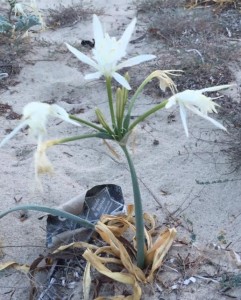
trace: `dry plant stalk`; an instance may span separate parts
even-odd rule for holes
[[[128,241],[136,252],[135,233],[136,233],[135,220],[133,214],[134,206],[130,204],[127,209],[127,214],[119,216],[103,216],[97,224],[95,228],[101,237],[107,244],[107,246],[100,247],[97,251],[88,249],[84,252],[83,256],[87,261],[84,277],[84,298],[85,300],[89,299],[91,284],[90,267],[92,267],[102,274],[116,281],[132,286],[133,294],[127,297],[121,296],[117,296],[107,299],[130,299],[137,300],[141,298],[141,288],[139,283],[149,283],[153,282],[155,272],[161,265],[165,256],[169,250],[175,238],[176,234],[175,228],[167,229],[159,234],[155,242],[153,242],[153,236],[156,226],[154,217],[146,213],[144,215],[144,220],[148,225],[148,229],[145,229],[146,244],[145,255],[145,260],[146,268],[145,273],[134,263],[135,255],[131,256],[122,241],[123,235],[130,231],[133,233],[132,242]],[[110,263],[120,265],[124,268],[121,272],[112,272],[106,265]],[[103,298],[96,298],[99,300]]]
[[[186,6],[189,8],[193,8],[199,5],[212,5],[212,4],[220,6],[234,5],[235,9],[237,7],[238,1],[234,0],[188,0]]]

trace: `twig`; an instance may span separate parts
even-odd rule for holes
[[[204,277],[199,275],[195,275],[194,277],[205,280],[213,282],[219,284],[219,281],[212,279],[208,277]]]
[[[184,51],[189,52],[193,52],[197,53],[200,57],[203,64],[204,64],[204,59],[201,53],[196,49],[189,49]]]

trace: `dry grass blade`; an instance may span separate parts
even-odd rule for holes
[[[129,300],[133,300],[133,296],[126,296],[128,297],[122,296],[116,296],[112,297],[99,297],[94,299],[97,300],[124,300],[122,299]]]
[[[111,153],[116,159],[117,157],[117,160],[120,160],[120,156],[116,151],[113,146],[109,145],[111,144],[109,143],[105,140],[103,140],[103,142],[107,147]]]
[[[91,285],[90,266],[91,266],[90,262],[87,262],[84,273],[83,278],[83,288],[84,300],[89,300],[89,297]]]
[[[116,298],[116,297],[113,299],[120,299],[139,300],[141,296],[141,289],[135,277],[136,276],[134,276],[130,274],[126,274],[118,272],[113,272],[106,267],[95,253],[91,252],[91,250],[87,249],[83,255],[83,256],[91,265],[93,267],[99,272],[104,275],[116,281],[126,284],[131,285],[133,288],[133,295],[131,296],[126,297],[122,298]]]
[[[145,213],[144,212],[143,217],[146,223],[148,223],[149,227],[149,228],[147,231],[145,228],[145,232],[147,248],[148,249],[152,248],[152,236],[155,231],[155,221],[154,217],[149,214]]]
[[[215,5],[220,6],[222,7],[231,5],[235,8],[237,7],[238,3],[238,1],[236,0],[188,0],[190,1],[186,1],[186,7],[191,8],[197,7],[199,5]]]

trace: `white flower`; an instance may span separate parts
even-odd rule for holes
[[[179,104],[181,118],[184,128],[186,134],[188,137],[187,117],[186,108],[205,119],[211,122],[216,126],[221,129],[226,130],[226,128],[221,124],[207,115],[208,113],[217,112],[215,107],[219,105],[212,101],[212,98],[206,96],[201,93],[208,92],[212,92],[228,88],[233,85],[223,85],[219,86],[206,88],[199,90],[186,90],[182,92],[176,94],[169,98],[167,103],[165,107],[169,108],[176,104]]]
[[[74,125],[80,126],[78,123],[70,119],[68,113],[61,107],[55,104],[54,105],[50,105],[46,103],[36,102],[31,102],[23,108],[23,113],[22,122],[8,135],[4,138],[0,144],[0,148],[7,142],[23,128],[29,126],[30,133],[38,140],[38,146],[41,142],[43,137],[46,133],[46,126],[48,117],[51,116],[57,117],[61,119]]]
[[[15,16],[18,15],[22,16],[26,16],[26,13],[25,13],[21,3],[16,3],[14,6],[14,10]]]
[[[130,67],[155,58],[155,55],[139,55],[135,57],[129,59],[123,62],[118,64],[118,63],[126,54],[126,49],[129,42],[135,26],[136,22],[136,18],[133,19],[124,32],[121,38],[117,41],[115,37],[110,37],[109,34],[104,32],[101,24],[97,16],[95,14],[93,17],[93,28],[95,44],[95,48],[93,50],[93,60],[73,47],[66,43],[68,48],[78,59],[87,64],[91,66],[97,70],[97,72],[86,75],[84,79],[98,79],[103,75],[106,77],[114,77],[115,80],[127,89],[131,89],[129,84],[125,78],[115,71],[117,71],[125,67]]]

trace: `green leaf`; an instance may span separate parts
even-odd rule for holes
[[[0,16],[0,33],[5,33],[13,29],[13,26],[9,23],[7,19],[2,16]]]
[[[16,31],[20,31],[24,32],[28,30],[30,28],[36,25],[40,25],[39,18],[37,16],[33,15],[28,15],[30,16],[20,16],[19,19],[15,25],[15,29]]]
[[[94,229],[95,227],[93,224],[77,216],[67,212],[57,209],[51,208],[44,206],[42,206],[31,204],[32,205],[28,205],[18,206],[9,210],[0,213],[0,219],[12,212],[22,210],[30,210],[44,212],[52,215],[61,217],[72,220],[73,221],[77,223],[79,223],[84,226],[82,227]]]

